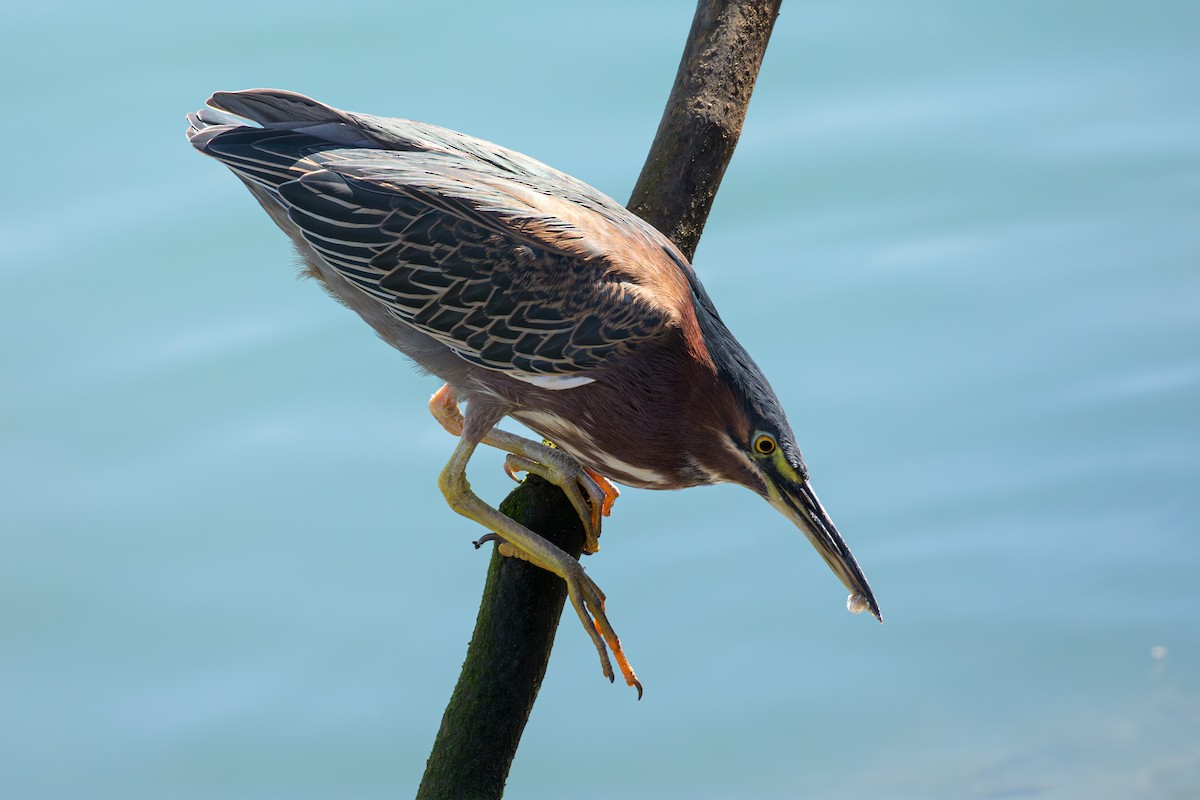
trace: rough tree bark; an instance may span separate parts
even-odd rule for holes
[[[493,551],[475,630],[460,677],[442,720],[417,796],[418,800],[477,800],[500,798],[523,731],[544,676],[566,595],[565,584],[557,577],[517,559],[503,558]],[[714,198],[735,147],[781,0],[699,0],[672,92],[650,152],[627,207],[667,235],[689,259],[693,256]],[[583,529],[565,494],[533,475],[506,499],[499,510],[579,558],[584,540]]]

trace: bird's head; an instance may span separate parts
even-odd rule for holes
[[[684,334],[692,356],[687,363],[694,371],[689,376],[700,391],[692,394],[692,413],[708,428],[702,469],[713,481],[739,483],[757,492],[803,532],[822,558],[851,594],[847,606],[854,614],[866,609],[882,623],[881,611],[861,568],[811,487],[808,472],[781,404],[761,370],[724,324],[692,268],[669,250],[689,284],[696,327]]]
[[[729,456],[736,458],[739,464],[733,468],[734,480],[759,494],[801,530],[836,576],[851,593],[849,608],[856,613],[865,609],[882,622],[881,612],[870,587],[854,556],[812,488],[807,470],[786,420],[780,415],[749,415],[745,422],[726,434],[725,448]]]
[[[829,567],[851,593],[848,606],[855,614],[865,609],[882,622],[880,610],[869,585],[850,550],[812,488],[807,470],[781,404],[762,372],[721,321],[702,287],[689,271],[693,286],[694,306],[704,354],[693,363],[706,363],[709,381],[701,404],[708,409],[697,415],[706,417],[712,434],[704,470],[716,481],[739,483],[757,492],[803,532]]]

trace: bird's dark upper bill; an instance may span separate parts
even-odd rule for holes
[[[861,596],[866,602],[867,608],[874,617],[882,622],[881,612],[868,583],[849,548],[841,536],[817,497],[808,481],[781,488],[782,505],[801,529],[834,573],[851,592]]]

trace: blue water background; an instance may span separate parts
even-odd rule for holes
[[[845,613],[845,593],[794,528],[749,492],[731,486],[671,493],[626,490],[589,565],[647,691],[645,701],[602,680],[590,642],[568,618],[510,778],[511,798],[1200,798],[1200,141],[1200,5],[1192,2],[874,2],[785,2],[741,140],[694,262],[727,321],[766,371],[788,410],[823,500],[856,552],[882,603],[886,625]],[[310,282],[297,281],[290,247],[232,175],[186,146],[183,117],[215,90],[277,85],[344,107],[435,122],[517,148],[626,199],[656,128],[693,10],[690,3],[103,3],[15,1],[0,10],[4,164],[0,247],[0,796],[7,798],[388,798],[413,794],[466,646],[488,557],[468,544],[480,531],[445,508],[434,481],[453,444],[424,410],[436,387]],[[495,453],[479,454],[471,474],[478,491],[497,502],[509,488]]]

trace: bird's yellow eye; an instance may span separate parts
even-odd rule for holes
[[[755,439],[753,445],[754,451],[761,455],[769,455],[776,450],[777,444],[774,438],[766,434],[760,434]]]

